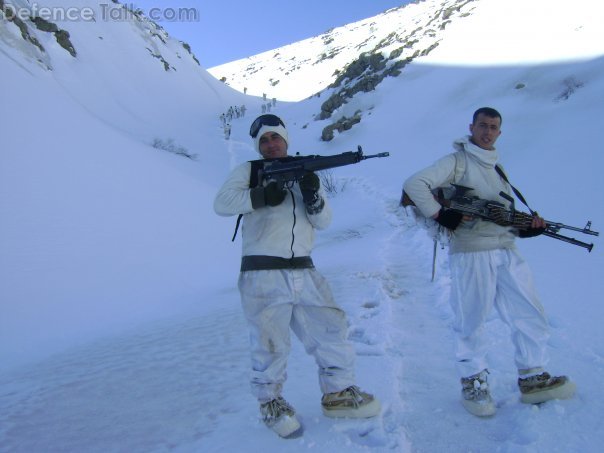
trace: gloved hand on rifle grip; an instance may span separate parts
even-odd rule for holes
[[[283,202],[287,193],[283,188],[279,187],[279,185],[276,181],[272,181],[264,187],[258,187],[251,189],[250,194],[253,209],[257,209],[266,206],[277,206]]]
[[[518,230],[518,237],[523,238],[527,238],[539,236],[545,232],[546,228],[542,227],[536,228],[528,227],[530,228]]]
[[[435,219],[437,223],[451,230],[455,230],[461,222],[463,218],[463,214],[459,212],[448,209],[447,211],[442,207],[438,213],[438,217]]]
[[[539,216],[537,212],[531,212],[532,216],[529,227],[523,228],[518,229],[518,236],[521,238],[526,238],[539,236],[545,232],[547,227],[547,224],[545,220]],[[525,215],[528,220],[529,216]]]
[[[318,193],[320,186],[320,180],[318,176],[313,172],[308,172],[299,180],[299,185],[303,198],[305,204],[313,204],[317,201],[318,197]]]

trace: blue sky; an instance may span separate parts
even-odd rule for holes
[[[376,15],[388,9],[410,3],[410,0],[359,0],[352,2],[348,0],[281,0],[243,1],[147,0],[137,0],[132,3],[122,0],[123,3],[131,4],[141,9],[148,15],[152,12],[153,18],[175,38],[189,43],[203,67],[208,68],[239,59],[317,35],[330,29]],[[186,10],[191,9],[197,16],[198,21],[187,20]],[[176,20],[166,20],[174,15]],[[184,11],[178,18],[180,10]]]

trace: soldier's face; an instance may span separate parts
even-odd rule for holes
[[[261,155],[265,158],[279,158],[287,156],[287,144],[283,138],[279,134],[275,132],[265,132],[261,137],[259,141],[259,148]]]
[[[501,119],[497,117],[490,117],[482,113],[480,113],[473,124],[470,124],[470,129],[472,142],[481,148],[487,150],[493,150],[495,142],[501,133],[500,126],[501,128]]]

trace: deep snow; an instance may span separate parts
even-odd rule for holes
[[[529,201],[545,218],[581,227],[590,218],[596,231],[604,225],[599,139],[604,102],[604,40],[593,24],[603,7],[596,1],[576,1],[567,10],[534,0],[550,14],[513,29],[510,25],[525,7],[521,0],[481,0],[462,26],[451,25],[437,50],[407,67],[401,76],[385,80],[374,92],[359,95],[351,104],[364,110],[362,123],[326,144],[317,140],[325,123],[310,120],[322,101],[316,98],[293,104],[278,103],[276,110],[288,123],[293,153],[332,154],[363,147],[367,155],[389,150],[391,156],[333,170],[339,189],[330,199],[334,212],[334,225],[318,234],[314,260],[349,316],[349,338],[356,346],[358,384],[382,400],[383,414],[373,420],[329,420],[321,415],[315,365],[294,340],[285,393],[306,426],[303,438],[282,441],[259,422],[257,405],[249,393],[247,335],[236,288],[240,243],[230,241],[236,219],[216,217],[212,209],[213,195],[231,167],[255,156],[246,132],[262,101],[233,92],[197,67],[169,41],[164,52],[178,70],[168,74],[147,56],[145,28],[127,23],[66,24],[81,52],[75,61],[47,41],[54,70],[49,73],[8,43],[9,28],[1,29],[0,66],[6,86],[0,106],[0,123],[4,128],[0,176],[0,452],[312,451],[523,452],[600,451],[604,436],[602,429],[604,363],[602,246],[600,238],[562,232],[596,244],[592,252],[545,237],[518,242],[531,266],[552,327],[550,372],[570,374],[578,388],[575,398],[531,407],[519,403],[508,329],[497,319],[492,320],[491,382],[499,413],[489,420],[475,419],[462,409],[454,366],[446,250],[438,248],[436,278],[431,283],[432,241],[410,213],[398,207],[399,190],[405,177],[449,151],[452,140],[466,133],[474,109],[485,104],[498,108],[505,118],[498,146],[504,167]],[[231,140],[224,140],[217,116],[231,105],[248,105],[246,117],[234,120]],[[149,144],[156,138],[171,138],[200,157],[194,161],[152,148]],[[535,29],[566,44],[560,55],[529,40]],[[571,81],[577,82],[568,100],[559,99]],[[512,47],[498,64],[499,43]],[[112,60],[120,69],[118,74],[100,64]],[[598,49],[584,55],[584,38]],[[107,49],[128,42],[121,55]],[[462,48],[465,61],[455,63]]]

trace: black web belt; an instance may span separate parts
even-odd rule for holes
[[[241,263],[241,272],[257,270],[267,270],[290,269],[299,269],[314,268],[313,262],[310,256],[288,258],[260,255],[251,255],[249,256],[243,256]]]

